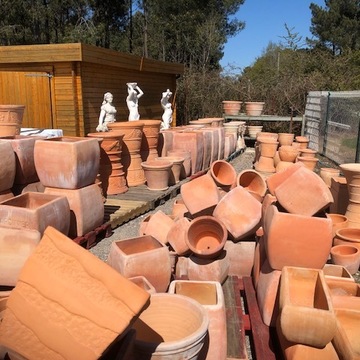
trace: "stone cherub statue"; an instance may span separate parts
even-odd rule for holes
[[[143,92],[137,84],[138,83],[132,82],[134,83],[128,83],[126,84],[128,88],[128,97],[127,95],[126,101],[129,111],[129,115],[128,120],[131,121],[139,120],[140,119],[140,115],[138,109],[138,99],[144,94]]]
[[[116,121],[116,113],[117,111],[113,104],[113,97],[112,93],[108,92],[104,93],[104,98],[100,109],[99,122],[99,123],[96,129],[97,132],[104,132],[108,131],[107,123],[112,123]]]
[[[172,106],[171,102],[169,102],[170,97],[172,96],[172,92],[168,89],[166,91],[162,93],[161,104],[162,107],[164,111],[162,117],[161,130],[168,129],[170,128],[170,124],[172,123],[172,115],[173,113]]]

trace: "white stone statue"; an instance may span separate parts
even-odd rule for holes
[[[126,99],[126,101],[129,111],[129,115],[128,120],[131,121],[139,120],[140,119],[140,115],[138,109],[138,99],[144,94],[143,92],[137,84],[138,83],[127,83],[128,91],[128,95]]]
[[[171,102],[169,102],[170,97],[172,96],[172,92],[168,89],[164,93],[163,91],[161,101],[161,105],[164,111],[162,117],[161,130],[165,129],[169,129],[172,122],[172,115],[173,113],[172,106]]]
[[[106,92],[104,95],[104,99],[101,106],[100,111],[99,119],[99,123],[96,129],[97,132],[104,132],[108,131],[107,123],[112,123],[116,121],[116,109],[113,104],[113,96],[110,92]]]

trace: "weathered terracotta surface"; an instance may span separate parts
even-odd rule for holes
[[[10,190],[5,190],[1,192],[0,193],[0,203],[6,200],[13,198],[15,196],[13,192]]]
[[[77,189],[94,183],[98,173],[100,160],[100,151],[98,139],[86,137],[60,137],[56,138],[50,138],[43,140],[40,139],[35,142],[34,151],[34,157],[35,167],[39,178],[42,184],[47,187]]]
[[[226,194],[218,203],[213,213],[213,216],[220,220],[224,224],[234,241],[238,241],[255,232],[259,228],[261,219],[261,203],[254,198],[247,190],[241,187],[235,187]]]
[[[255,290],[256,290],[260,274],[261,268],[263,265],[265,261],[267,256],[266,253],[264,239],[263,234],[260,234],[256,236],[256,244],[254,256],[252,272],[251,273]],[[258,234],[261,229],[263,228],[261,228],[257,231]]]
[[[36,249],[24,266],[16,286],[10,295],[3,320],[0,324],[0,343],[28,359],[98,359],[107,347],[121,334],[125,332],[148,303],[149,294],[132,283],[96,257],[53,228],[49,226]]]
[[[328,207],[333,202],[333,198],[329,189],[318,175],[304,167],[302,167],[295,171],[274,190],[274,194],[282,207],[290,213],[311,216]]]
[[[45,187],[45,194],[48,194],[58,196],[65,196],[69,202],[70,210],[70,226],[68,236],[71,238],[84,235],[102,225],[104,221],[104,207],[100,188],[96,183],[82,188],[73,190],[69,189],[62,189]]]
[[[35,230],[19,229],[11,227],[0,226],[0,285],[5,286],[15,286],[17,282],[20,272],[26,261],[33,252],[40,241],[41,237],[40,232]]]
[[[270,205],[267,210],[264,217],[263,222],[264,235],[267,255],[270,265],[274,269],[281,270],[285,266],[295,266],[322,269],[326,262],[329,256],[332,243],[332,224],[330,219],[320,217],[291,214],[279,211],[276,205]]]
[[[11,189],[14,183],[16,172],[16,161],[15,154],[9,141],[4,140],[0,140],[0,151],[1,155],[0,160],[0,167],[2,170],[0,173],[0,192],[7,191]]]
[[[212,215],[213,211],[215,207],[218,203],[220,199],[220,193],[216,184],[210,174],[207,173],[181,185],[180,192],[183,200],[191,215],[197,215],[195,214],[206,215]]]
[[[219,156],[219,152],[220,136],[219,130],[216,126],[212,126],[210,127],[206,127],[201,129],[202,132],[209,132],[211,137],[211,150],[210,163],[209,165],[214,161],[218,160]]]
[[[285,338],[291,342],[312,346],[318,348],[324,348],[333,338],[337,329],[336,319],[329,291],[322,270],[315,269],[285,266],[282,271],[280,282],[280,294],[279,298],[280,310],[280,324],[281,330]]]
[[[160,157],[161,156],[165,156],[168,154],[168,150],[171,150],[173,147],[173,136],[174,132],[173,127],[169,129],[160,131],[159,136],[157,151]]]
[[[183,359],[198,359],[198,355],[204,344],[208,331],[209,323],[209,319],[205,309],[196,301],[186,296],[166,293],[167,294],[153,294],[150,299],[150,304],[148,308],[143,311],[133,325],[133,327],[136,331],[136,338],[134,346],[134,360],[149,359],[160,359],[164,360]]]
[[[146,180],[146,184],[149,190],[155,190],[157,191],[162,190],[166,190],[169,186],[169,182],[171,169],[173,165],[170,161],[164,160],[154,160],[156,159],[147,161],[141,163],[141,166],[144,172],[144,175]]]
[[[358,271],[360,263],[360,251],[357,247],[350,244],[343,244],[339,245],[336,245],[331,248],[330,253],[332,262],[336,265],[340,265],[345,267],[350,273],[350,274],[354,274]]]
[[[360,329],[359,325],[360,321],[360,312],[350,310],[339,309],[335,310],[337,325],[337,330],[333,340],[333,344],[341,359],[356,359],[360,358],[360,344],[359,339],[360,333]]]
[[[216,258],[222,251],[226,242],[228,233],[226,228],[222,222],[215,217],[211,216],[200,216],[192,220],[187,230],[185,240],[190,250],[198,257],[212,259]]]
[[[11,227],[36,230],[43,234],[47,226],[52,226],[67,236],[70,225],[70,209],[68,200],[65,196],[61,196],[34,192],[27,192],[0,203],[0,224],[1,224]]]
[[[148,235],[136,237],[120,240],[115,240],[111,245],[107,263],[125,277],[130,278],[136,276],[145,276],[158,292],[166,292],[170,282],[171,272],[171,264],[169,251],[166,246],[152,236]]]
[[[190,249],[187,240],[187,234],[191,223],[189,219],[185,217],[182,217],[177,219],[171,227],[167,234],[167,241],[178,255],[185,255],[190,253]]]
[[[280,142],[269,139],[264,139],[263,137],[260,141],[258,137],[258,140],[260,144],[260,155],[263,156],[267,157],[272,158],[274,157],[276,152],[278,148],[279,143]]]
[[[209,325],[208,329],[209,333],[209,343],[208,347],[203,347],[201,354],[208,360],[227,360],[227,337],[226,314],[224,294],[220,283],[211,281],[198,281],[176,280],[170,283],[168,292],[171,294],[177,294],[187,296],[199,302],[206,310],[209,320]]]
[[[174,200],[172,210],[172,214],[175,218],[179,218],[185,216],[188,212],[188,210],[182,198],[178,198]]]

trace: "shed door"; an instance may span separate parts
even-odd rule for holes
[[[25,109],[22,127],[37,128],[53,128],[53,120],[51,94],[51,86],[52,76],[50,72],[38,71],[32,72],[0,71],[0,102],[4,104],[21,104],[26,106]]]

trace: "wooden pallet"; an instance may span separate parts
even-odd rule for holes
[[[89,249],[102,239],[106,237],[109,237],[112,233],[111,227],[110,223],[105,223],[98,227],[92,231],[82,236],[79,236],[73,239],[74,242],[78,244],[87,249]]]
[[[229,276],[223,286],[226,306],[227,320],[228,360],[239,359],[248,359],[245,337],[248,335],[250,340],[252,357],[255,360],[283,360],[281,350],[279,347],[275,330],[264,324],[259,310],[255,291],[251,277],[247,277],[239,278],[235,276]]]

